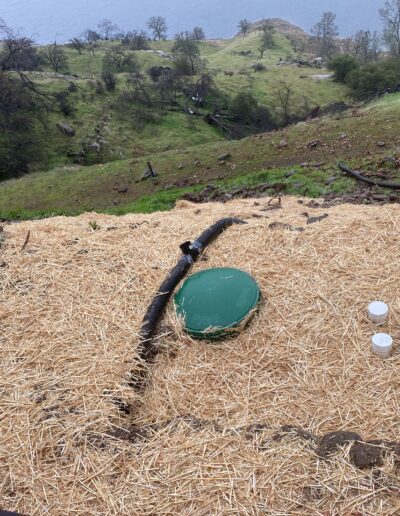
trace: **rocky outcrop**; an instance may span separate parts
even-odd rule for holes
[[[67,135],[65,136],[71,137],[75,136],[75,130],[67,124],[63,122],[58,122],[56,125],[56,126],[62,134]]]

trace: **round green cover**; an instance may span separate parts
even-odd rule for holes
[[[248,318],[259,302],[261,296],[259,286],[251,276],[243,271],[231,268],[216,268],[199,272],[189,277],[175,296],[174,300],[177,313],[184,319],[186,331],[195,338],[204,339],[218,339],[230,333]]]

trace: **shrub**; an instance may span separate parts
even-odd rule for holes
[[[258,72],[265,71],[267,69],[266,66],[261,63],[255,63],[252,65],[252,69],[256,72]]]
[[[177,35],[177,38],[172,48],[173,53],[183,64],[183,59],[185,59],[185,66],[184,64],[185,73],[181,75],[195,75],[198,70],[200,63],[200,51],[199,46],[197,42],[190,39],[190,35],[183,33]],[[187,70],[190,70],[190,73],[187,73]]]
[[[396,90],[399,86],[400,82],[400,63],[395,60],[386,60],[375,64],[369,64],[350,73],[347,79],[347,83],[350,87],[354,96],[359,99],[364,99],[390,91]]]
[[[17,70],[23,70],[28,71],[40,69],[42,58],[35,46],[34,41],[25,37],[18,38],[14,37],[10,37],[1,42],[0,48],[0,67],[3,71],[16,69]]]
[[[141,50],[146,50],[150,49],[148,42],[149,42],[149,38],[145,31],[134,31],[132,32],[128,32],[125,37],[122,41],[122,44],[128,47],[132,50],[136,51]]]
[[[162,118],[159,112],[136,108],[132,114],[132,118],[134,125],[135,129],[139,130],[144,128],[148,124],[156,124],[160,122]]]
[[[232,114],[238,117],[245,122],[250,123],[254,121],[255,116],[258,109],[258,103],[256,99],[251,92],[240,92],[230,101],[230,110]]]
[[[115,47],[107,50],[105,55],[103,59],[103,70],[108,71],[114,73],[121,73],[125,72],[129,73],[138,72],[139,70],[139,66],[136,59],[134,55],[125,53],[120,47]]]
[[[102,73],[102,79],[104,83],[106,90],[110,92],[115,91],[117,83],[117,81],[116,77],[112,72],[108,70],[104,70]]]
[[[37,122],[44,118],[43,106],[40,99],[19,79],[0,72],[0,181],[7,178],[29,172],[33,164],[45,161],[43,139],[40,130],[43,126]]]
[[[334,79],[338,82],[342,83],[346,83],[351,73],[360,68],[357,60],[353,57],[349,55],[340,55],[329,62],[329,67],[334,73]]]
[[[153,82],[158,82],[158,81],[162,74],[170,71],[172,69],[169,67],[155,66],[151,66],[147,71],[148,74]]]
[[[271,114],[267,107],[263,106],[259,106],[254,114],[254,123],[257,129],[264,132],[271,131],[277,128],[272,119]]]
[[[104,94],[105,89],[104,84],[102,81],[98,80],[96,80],[95,85],[95,93],[100,96]]]
[[[63,91],[55,93],[55,98],[62,113],[67,117],[71,116],[74,113],[75,109],[73,105],[71,104],[68,91]]]
[[[192,74],[192,68],[190,63],[188,59],[184,56],[178,56],[174,62],[174,66],[175,70],[178,75],[187,76],[193,75]]]

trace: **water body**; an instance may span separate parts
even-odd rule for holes
[[[208,38],[230,37],[235,34],[238,21],[243,18],[254,20],[273,17],[282,18],[302,27],[307,31],[319,20],[323,11],[332,10],[337,14],[337,22],[342,36],[348,36],[360,29],[380,29],[378,10],[383,4],[385,0],[203,0],[34,0],[0,0],[0,15],[12,28],[19,28],[27,35],[35,35],[37,40],[42,43],[56,40],[63,43],[89,27],[95,28],[98,21],[105,18],[109,18],[124,30],[141,29],[146,28],[146,20],[153,15],[161,15],[167,17],[169,37],[180,31],[190,29],[197,25],[203,27]]]

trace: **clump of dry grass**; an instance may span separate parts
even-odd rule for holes
[[[400,427],[398,398],[400,354],[397,347],[392,357],[384,362],[370,353],[370,338],[375,329],[366,317],[367,303],[382,298],[392,307],[386,330],[399,342],[399,207],[340,206],[329,209],[329,218],[306,227],[305,208],[313,215],[322,214],[285,197],[282,209],[268,210],[267,201],[244,201],[198,206],[183,202],[171,213],[117,217],[93,214],[6,225],[0,272],[0,462],[0,507],[30,514],[318,514],[395,514],[400,511],[398,474],[395,453],[387,453],[382,467],[361,471],[351,464],[349,444],[327,458],[318,457],[312,444],[291,433],[275,439],[281,425],[294,425],[319,435],[336,430],[354,430],[367,439],[398,440]],[[250,272],[259,282],[266,301],[242,335],[220,343],[195,342],[182,332],[171,305],[162,323],[160,345],[166,350],[152,370],[150,387],[140,399],[123,380],[134,365],[141,319],[155,291],[178,257],[178,244],[199,234],[207,226],[224,216],[243,217],[249,224],[230,228],[209,249],[194,270],[217,266],[235,266]],[[147,435],[138,434],[132,442],[117,438],[118,428],[166,422]],[[303,232],[268,228],[273,221],[306,228]],[[262,429],[249,435],[236,429],[262,422]],[[123,399],[132,410],[124,416],[112,400]],[[29,230],[31,238],[22,251]],[[190,424],[202,420],[210,424]]]

